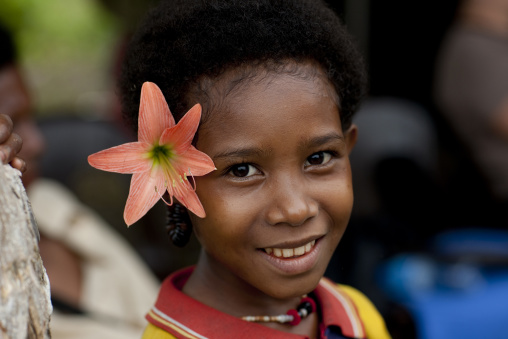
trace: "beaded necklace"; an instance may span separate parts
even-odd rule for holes
[[[311,298],[305,295],[302,298],[299,304],[296,309],[291,309],[286,312],[286,314],[282,314],[274,316],[245,316],[241,318],[244,320],[250,322],[276,322],[290,325],[294,326],[299,324],[303,318],[307,317],[311,313],[316,311],[316,305],[315,301]]]

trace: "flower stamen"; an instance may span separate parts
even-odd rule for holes
[[[170,203],[168,203],[164,198],[162,193],[161,195],[159,191],[158,193],[158,189],[156,185],[155,187],[155,191],[159,196],[162,201],[167,205],[170,206],[172,206],[173,202],[173,196],[171,194],[169,195],[170,199]]]
[[[191,172],[191,170],[192,169],[188,168],[189,174],[192,179],[192,184],[189,179],[188,181],[191,187],[194,192],[196,191],[196,185],[194,177]],[[187,176],[186,177],[187,179]]]

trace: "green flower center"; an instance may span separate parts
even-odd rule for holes
[[[153,160],[153,165],[165,164],[167,165],[175,155],[171,148],[167,145],[154,145],[152,149],[151,149],[149,153],[149,157]]]

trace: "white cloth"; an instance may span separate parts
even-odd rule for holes
[[[160,283],[127,242],[90,209],[84,206],[63,185],[47,180],[40,179],[31,185],[27,191],[40,232],[47,237],[61,241],[83,259],[83,291],[80,307],[94,316],[83,316],[69,315],[55,312],[51,318],[52,339],[75,338],[140,338],[146,323],[144,316],[156,299]]]

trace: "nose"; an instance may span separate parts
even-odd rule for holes
[[[268,194],[271,198],[267,200],[266,221],[271,225],[276,225],[285,224],[293,226],[299,226],[318,214],[319,206],[317,201],[313,199],[310,193],[311,191],[308,183],[303,180],[297,180],[289,176],[284,179],[278,180],[270,185]]]

